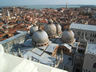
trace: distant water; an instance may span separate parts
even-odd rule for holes
[[[36,9],[49,8],[54,8],[52,9],[60,8],[64,7],[65,9],[66,5],[24,5],[26,6],[22,5],[24,6],[20,5],[15,5],[15,7],[22,7],[34,9],[35,8]],[[79,8],[83,6],[87,7],[85,6],[90,7],[94,8],[95,7],[96,9],[96,5],[68,5],[68,8]],[[3,7],[12,7],[12,5],[8,6],[1,6],[0,4],[0,8]]]
[[[23,7],[34,9],[35,8],[36,9],[49,8],[54,8],[52,9],[60,8],[64,7],[65,9],[66,5],[31,5],[29,6],[25,6]],[[80,5],[68,5],[68,8],[80,8]]]

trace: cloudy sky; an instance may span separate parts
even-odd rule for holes
[[[0,4],[1,6],[14,5],[42,5],[40,4],[47,5],[45,4],[50,5],[48,4],[55,5],[63,5],[67,2],[65,1],[68,1],[68,4],[83,4],[92,5],[96,5],[96,0],[0,0]]]

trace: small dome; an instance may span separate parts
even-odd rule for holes
[[[38,26],[37,25],[33,25],[30,29],[30,34],[32,34],[38,30]]]
[[[61,34],[62,32],[62,28],[60,24],[56,24],[56,26],[57,34]]]
[[[50,38],[55,36],[56,34],[56,28],[55,24],[48,24],[46,25],[45,25],[44,29],[47,33]]]
[[[39,30],[35,32],[34,32],[32,36],[32,40],[34,45],[39,46],[43,46],[48,44],[49,42],[48,36],[46,32],[43,30]]]
[[[74,42],[75,41],[74,36],[74,32],[71,30],[66,30],[62,33],[62,37],[61,38],[64,43],[69,43],[70,44]]]

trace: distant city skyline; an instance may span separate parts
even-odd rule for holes
[[[96,0],[0,0],[0,6],[4,6],[17,5],[65,5],[66,3],[66,2],[70,5],[79,5],[77,4],[84,5],[96,5]]]

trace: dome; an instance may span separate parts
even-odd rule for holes
[[[74,36],[74,32],[71,30],[66,30],[62,33],[62,37],[61,38],[64,43],[69,43],[70,44],[74,42],[75,41]]]
[[[38,26],[37,25],[33,25],[30,29],[30,34],[32,34],[38,30]]]
[[[50,38],[53,37],[55,37],[56,33],[56,28],[55,24],[51,24],[53,23],[45,25],[44,29],[47,33]]]
[[[57,34],[61,34],[62,32],[62,28],[60,24],[56,24],[56,26]]]
[[[33,42],[32,43],[37,46],[41,46],[46,45],[50,42],[49,41],[47,33],[43,30],[39,30],[35,32],[34,32],[32,36],[32,40]]]

